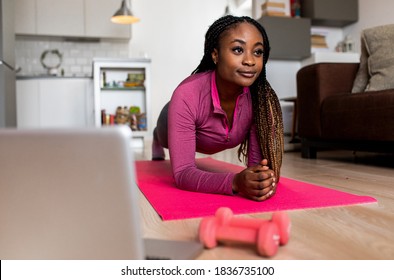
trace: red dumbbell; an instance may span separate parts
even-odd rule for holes
[[[273,223],[266,224],[257,229],[230,226],[219,223],[217,218],[212,217],[202,219],[199,229],[199,238],[201,243],[203,243],[206,248],[213,248],[217,246],[219,242],[229,242],[244,243],[253,245],[256,244],[258,253],[263,256],[267,256],[269,257],[275,255],[279,246],[279,231],[277,225]]]
[[[226,207],[221,207],[216,211],[215,216],[220,224],[234,227],[238,227],[255,229],[259,229],[260,227],[269,223],[275,223],[278,227],[280,239],[280,245],[285,245],[288,241],[290,236],[291,224],[290,220],[286,212],[277,212],[273,213],[271,220],[266,220],[251,218],[245,218],[235,217],[231,209]]]

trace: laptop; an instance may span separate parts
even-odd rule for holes
[[[199,242],[152,240],[143,239],[139,208],[139,194],[135,175],[133,154],[131,149],[132,131],[124,125],[119,127],[76,129],[44,129],[32,130],[0,129],[0,259],[58,259],[89,260],[104,259],[193,259],[202,251],[202,246]]]

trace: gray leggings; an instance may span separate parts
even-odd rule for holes
[[[153,134],[154,140],[158,142],[162,147],[167,148],[168,148],[168,113],[169,101],[163,108],[159,116],[157,122],[155,130],[154,128]]]

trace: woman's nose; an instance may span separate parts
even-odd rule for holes
[[[253,66],[255,65],[255,57],[251,54],[245,53],[244,57],[243,58],[243,63],[244,65]]]

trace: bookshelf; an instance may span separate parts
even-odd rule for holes
[[[311,40],[310,36],[311,30],[311,23],[310,19],[306,18],[278,17],[280,16],[262,16],[258,21],[265,29],[269,38],[271,48],[270,59],[287,60],[300,60],[309,57],[311,54]]]
[[[312,64],[324,62],[341,63],[359,63],[360,61],[360,55],[359,53],[355,53],[347,52],[349,53],[335,52],[316,52],[318,53],[313,53],[310,57],[301,61],[301,67],[306,66]]]
[[[150,123],[151,123],[151,97],[150,86],[151,82],[150,71],[150,59],[115,59],[106,58],[102,59],[94,59],[93,64],[94,88],[94,103],[95,125],[98,127],[110,125],[128,125],[133,131],[133,138],[144,138],[150,134],[152,130]]]
[[[271,49],[270,58],[280,60],[294,60],[299,61],[311,56],[311,40],[316,40],[316,38],[311,38],[311,30],[313,26],[328,27],[343,27],[358,21],[358,0],[305,0],[299,1],[300,5],[300,13],[301,17],[296,14],[288,15],[294,1],[286,0],[287,1],[278,0],[269,2],[264,0],[255,0],[255,11],[257,20],[266,30],[270,41]],[[277,14],[281,16],[270,16],[269,4],[271,4],[273,11],[278,11],[279,8],[284,11],[280,13],[270,13],[273,15]],[[258,15],[261,10],[262,17],[258,18]],[[280,3],[286,3],[279,7]]]
[[[312,22],[312,25],[318,26],[335,27],[343,27],[358,21],[358,0],[302,0],[301,5],[301,13],[302,17],[310,18]]]

